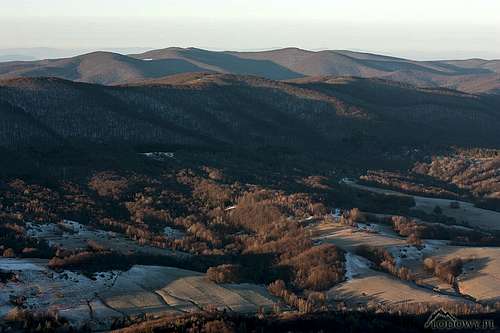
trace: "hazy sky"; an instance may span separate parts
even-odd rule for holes
[[[369,51],[420,59],[457,58],[481,57],[486,58],[500,58],[500,0],[494,0],[240,0],[1,0],[0,21],[0,48],[48,47],[65,48],[145,47],[160,48],[171,46],[190,46],[221,50],[256,50],[292,46],[310,49],[345,49]]]

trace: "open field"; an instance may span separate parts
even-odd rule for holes
[[[481,302],[496,302],[500,301],[500,248],[488,247],[467,247],[443,246],[433,257],[438,261],[447,261],[456,258],[460,258],[468,262],[464,266],[463,272],[458,278],[458,288],[463,295],[468,295]]]
[[[488,230],[500,230],[500,212],[488,210],[476,207],[471,203],[460,201],[459,200],[460,208],[456,209],[450,208],[450,204],[457,201],[452,200],[414,196],[416,204],[415,208],[426,212],[427,213],[431,213],[434,209],[437,206],[441,207],[443,214],[447,216],[455,218],[458,223],[464,222],[473,227],[477,227]]]
[[[384,233],[369,232],[356,228],[335,223],[324,223],[313,226],[310,230],[313,237],[317,240],[332,243],[348,251],[354,251],[359,245],[366,245],[387,248],[397,246],[402,246],[406,245],[405,238]]]
[[[19,298],[30,310],[57,310],[61,315],[77,325],[90,321],[93,329],[107,329],[113,321],[120,318],[145,314],[176,314],[199,311],[210,307],[243,313],[255,313],[261,308],[270,312],[277,300],[267,292],[266,287],[250,284],[238,284],[218,285],[207,280],[203,274],[191,271],[168,267],[144,266],[135,266],[125,272],[115,271],[95,274],[94,279],[72,272],[55,272],[47,269],[47,260],[10,259],[0,259],[0,269],[4,272],[14,272],[17,276],[17,280],[6,283],[2,288],[0,294],[0,313],[2,317],[15,308],[11,301]]]
[[[137,252],[146,253],[152,255],[166,255],[185,256],[189,254],[181,252],[158,248],[146,245],[141,245],[136,242],[116,233],[91,228],[73,221],[65,221],[60,224],[38,224],[28,223],[28,235],[37,238],[45,240],[52,246],[57,246],[69,250],[76,250],[87,249],[89,241],[93,241],[104,248],[125,254]]]
[[[428,286],[419,286],[414,283],[401,280],[387,273],[375,270],[372,263],[365,259],[354,254],[358,246],[365,245],[387,249],[394,257],[398,266],[404,266],[409,268],[413,271],[421,272],[423,259],[439,250],[446,243],[439,241],[426,241],[421,249],[407,244],[404,238],[391,234],[385,230],[380,233],[364,230],[359,228],[330,223],[325,223],[312,226],[311,231],[316,240],[332,243],[348,251],[346,255],[346,281],[332,288],[328,293],[329,300],[344,301],[350,305],[367,304],[371,306],[382,306],[391,307],[415,303],[430,303],[434,304],[443,303],[469,302],[442,284],[434,280],[424,283]],[[435,291],[431,282],[438,284],[445,293]],[[375,230],[381,226],[371,225]]]
[[[443,248],[447,246],[447,242],[439,240],[424,240],[421,249],[408,244],[406,239],[394,233],[384,226],[375,224],[371,224],[368,231],[365,225],[355,227],[331,223],[314,224],[310,229],[314,239],[318,241],[332,243],[349,252],[354,253],[359,246],[363,245],[387,249],[395,259],[398,266],[404,266],[413,270],[417,270],[421,269],[423,259],[437,253]]]
[[[328,291],[328,298],[338,301],[343,301],[350,305],[368,304],[368,306],[381,307],[395,307],[404,304],[420,303],[441,304],[468,302],[462,298],[441,294],[425,288],[419,287],[411,283],[400,280],[386,273],[385,273],[368,268],[358,273],[356,277],[334,287]]]
[[[412,209],[421,210],[427,213],[432,213],[436,206],[440,207],[444,215],[455,218],[458,223],[466,222],[469,225],[473,227],[477,227],[488,230],[500,230],[500,212],[483,209],[475,207],[474,204],[468,202],[445,199],[424,197],[420,196],[410,195],[391,190],[358,184],[355,182],[347,180],[343,180],[343,183],[358,189],[382,194],[408,196],[413,197],[416,204]],[[451,202],[458,202],[460,207],[455,209],[450,207]]]
[[[347,267],[354,266],[353,271],[345,274],[353,278],[332,289],[330,295],[335,295],[335,299],[345,299],[360,302],[373,301],[382,304],[395,304],[399,302],[413,302],[460,301],[464,302],[468,299],[460,296],[471,297],[480,303],[492,303],[500,301],[500,247],[475,247],[451,246],[446,241],[436,240],[424,240],[422,248],[418,248],[408,245],[403,238],[386,232],[378,233],[353,227],[329,223],[316,225],[311,228],[311,232],[317,240],[324,242],[330,242],[350,252],[347,256]],[[385,273],[373,270],[366,263],[359,268],[355,265],[349,264],[349,258],[360,258],[352,254],[359,245],[365,245],[384,248],[388,250],[394,258],[398,267],[404,266],[410,269],[415,276],[420,286],[399,280]],[[438,262],[445,262],[459,257],[466,262],[462,273],[457,278],[457,291],[448,283],[442,281],[424,269],[423,260],[430,257],[434,258]],[[371,229],[378,229],[374,225]],[[360,263],[358,259],[353,263]]]

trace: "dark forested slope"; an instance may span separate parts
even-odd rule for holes
[[[453,145],[498,147],[500,143],[498,132],[500,118],[498,99],[466,94],[448,90],[422,89],[383,80],[350,78],[336,79],[329,78],[311,79],[290,83],[268,80],[255,77],[217,74],[190,74],[114,87],[72,82],[53,78],[25,78],[0,81],[0,146],[7,147],[82,143],[143,145],[147,144],[189,145],[218,147],[285,147],[300,150],[323,150],[345,147],[377,147],[385,149],[389,147],[432,145],[439,146]]]

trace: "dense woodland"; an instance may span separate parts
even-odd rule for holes
[[[422,196],[461,200],[473,202],[477,207],[500,211],[500,166],[499,149],[466,149],[452,148],[448,154],[428,156],[417,162],[410,168],[397,170],[390,172],[382,170],[376,171],[371,170],[360,178],[361,182],[385,188],[398,190],[408,193]]]
[[[452,184],[462,190],[469,192],[476,201],[478,206],[488,209],[500,210],[500,159],[498,150],[474,150],[470,151],[461,151],[451,156],[441,156],[434,158],[430,163],[417,163],[413,170],[415,173],[425,175],[446,183]]]
[[[0,81],[0,147],[61,146],[80,143],[107,144],[121,143],[130,145],[159,144],[175,146],[201,146],[207,149],[227,149],[231,147],[257,148],[270,147],[301,152],[310,151],[346,153],[361,149],[380,153],[403,150],[406,155],[424,147],[445,147],[450,144],[473,146],[498,146],[500,142],[497,134],[500,118],[493,110],[499,105],[495,98],[474,96],[446,90],[418,89],[414,87],[380,80],[356,79],[328,82],[286,83],[253,77],[215,74],[192,74],[175,81],[167,79],[120,87],[110,87],[72,82],[53,78],[27,78]]]

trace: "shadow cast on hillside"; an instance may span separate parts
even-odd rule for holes
[[[294,79],[304,77],[304,75],[292,71],[269,60],[261,60],[245,59],[226,53],[218,52],[214,52],[198,49],[181,50],[181,53],[187,58],[195,60],[212,66],[216,66],[228,72],[235,74],[243,74],[260,76],[276,80],[281,80]]]

